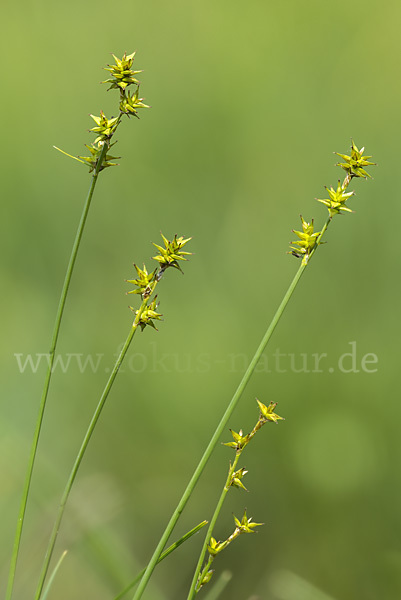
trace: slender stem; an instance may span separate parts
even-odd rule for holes
[[[50,577],[47,585],[44,591],[42,598],[44,600],[48,599],[47,598],[53,583],[56,577],[58,571],[64,559],[67,554],[67,551],[64,551],[61,556],[54,569]]]
[[[237,452],[232,466],[231,466],[227,480],[217,504],[208,528],[198,561],[187,599],[188,600],[193,600],[198,591],[197,587],[197,583],[207,549],[208,544],[212,535],[214,527],[229,489],[229,484],[231,480],[232,473],[234,472],[239,459],[242,453],[242,450]],[[318,238],[318,243],[319,243],[330,222],[330,217],[327,221]],[[314,249],[315,252],[317,244]]]
[[[228,475],[224,486],[209,525],[201,551],[188,595],[187,600],[192,600],[198,591],[197,584],[208,545],[211,538],[218,517],[226,497],[231,485],[232,477],[237,465],[242,452],[242,450],[236,452],[234,461],[230,467]]]
[[[142,579],[132,600],[140,600],[159,558],[160,555],[199,479],[219,439],[225,428],[230,417],[237,405],[239,400],[257,365],[259,360],[269,341],[305,269],[316,250],[332,218],[329,218],[325,224],[314,248],[309,256],[309,260],[301,263],[263,338],[260,343],[227,408],[220,421],[196,469],[168,523],[166,528],[153,554]]]
[[[35,600],[39,600],[46,577],[62,519],[67,501],[84,455],[99,418],[119,370],[134,336],[140,323],[141,317],[148,304],[149,297],[153,292],[159,280],[155,279],[151,286],[151,291],[143,300],[140,308],[137,312],[133,325],[125,341],[121,351],[115,363],[97,406],[91,420],[76,458],[65,487],[51,535],[48,544],[35,596]]]
[[[199,577],[200,582],[205,580],[204,579],[208,573],[211,569],[211,567],[215,558],[215,556],[211,554],[210,553],[207,561]],[[201,586],[195,586],[197,587],[196,593],[200,592]]]
[[[39,600],[43,587],[62,519],[67,501],[81,462],[105,403],[123,360],[138,327],[133,325],[112,371],[95,411],[85,435],[65,487],[60,503],[57,515],[49,541],[40,577],[35,596],[35,600]]]
[[[195,534],[207,524],[207,521],[203,521],[194,528],[188,532],[163,552],[159,558],[158,563],[165,559],[171,553],[188,539]],[[146,569],[143,569],[135,578],[132,582],[125,587],[123,591],[118,594],[113,600],[121,600],[136,584],[142,577]]]
[[[25,478],[17,523],[13,549],[10,566],[8,582],[5,600],[11,600],[15,578],[16,569],[26,509],[32,476],[41,429],[53,368],[58,337],[62,318],[72,275],[88,213],[102,163],[107,152],[108,144],[104,143],[103,147],[98,160],[83,209],[70,257],[59,302],[58,308],[54,325],[46,375],[33,438]]]

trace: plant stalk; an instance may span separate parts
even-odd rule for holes
[[[91,420],[76,458],[65,487],[56,518],[48,544],[42,569],[34,600],[39,600],[43,588],[60,527],[67,501],[84,455],[106,401],[122,363],[140,323],[141,317],[148,304],[149,297],[153,292],[159,280],[153,282],[150,294],[143,299],[140,309],[138,311],[131,329],[125,341],[121,351],[115,363],[97,406]]]
[[[17,524],[12,555],[10,564],[8,582],[5,600],[11,600],[15,578],[17,563],[25,516],[31,481],[43,419],[52,374],[56,348],[63,314],[70,284],[82,236],[101,166],[109,145],[105,143],[100,154],[96,167],[93,174],[91,184],[85,202],[71,252],[57,311],[53,331],[46,376],[40,404],[25,477]]]
[[[145,573],[132,600],[140,600],[161,554],[174,528],[204,469],[226,426],[244,391],[289,301],[302,275],[310,260],[318,248],[319,244],[331,221],[330,216],[324,226],[318,238],[315,246],[309,256],[309,260],[301,263],[265,334],[260,343],[227,408],[222,417],[196,469],[168,523],[146,569]]]
[[[163,552],[159,558],[158,562],[162,561],[182,544],[195,534],[207,524],[207,521],[203,521],[194,528],[188,532]],[[124,589],[124,590],[117,595],[113,600],[121,600],[136,584],[142,577],[146,569],[143,569]]]
[[[239,453],[237,450],[233,463],[230,467],[228,475],[213,515],[209,525],[201,551],[190,588],[188,595],[187,600],[192,600],[198,591],[197,584],[208,545],[210,540],[218,517],[230,487],[232,476],[236,469],[240,457],[242,453],[242,449]],[[207,572],[206,567],[203,571]]]

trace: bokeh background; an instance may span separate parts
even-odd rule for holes
[[[165,322],[137,336],[104,411],[79,474],[62,527],[55,557],[69,549],[50,596],[51,600],[111,600],[146,563],[299,263],[287,253],[292,228],[299,228],[299,213],[323,225],[327,210],[315,200],[342,175],[332,151],[348,153],[351,135],[378,163],[371,181],[355,181],[354,214],[337,218],[298,287],[229,426],[249,431],[257,417],[255,398],[278,401],[285,422],[264,428],[244,455],[249,493],[232,491],[219,521],[215,537],[227,538],[245,506],[254,520],[267,523],[255,536],[243,536],[217,559],[215,579],[228,568],[234,575],[221,600],[371,600],[401,597],[400,457],[400,260],[399,143],[401,120],[400,39],[401,5],[394,0],[341,2],[183,1],[69,3],[24,0],[4,3],[2,29],[2,232],[0,482],[0,596],[4,591],[24,473],[45,373],[44,362],[34,371],[17,363],[47,352],[67,260],[90,179],[86,168],[54,151],[54,144],[73,154],[84,154],[84,144],[92,140],[90,113],[115,113],[116,94],[98,83],[108,75],[101,69],[116,55],[137,50],[136,66],[143,70],[141,91],[152,108],[119,128],[117,149],[121,165],[101,175],[85,232],[63,322],[58,352],[64,360],[73,355],[65,373],[58,369],[53,377],[26,521],[14,599],[31,599],[61,490],[110,368],[132,322],[126,280],[134,275],[132,263],[148,262],[160,234],[193,236],[185,275],[169,271],[158,291]],[[201,541],[198,535],[158,567],[146,600],[185,599]],[[230,450],[218,447],[180,521],[174,539],[211,514],[226,475]],[[76,354],[99,360],[98,369],[78,369]],[[316,373],[313,354],[327,354]],[[362,362],[371,353],[378,362]]]

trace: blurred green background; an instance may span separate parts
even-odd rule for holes
[[[373,181],[353,181],[357,195],[350,202],[356,213],[336,219],[301,282],[229,426],[248,431],[257,419],[255,396],[266,403],[273,399],[287,421],[264,428],[244,455],[249,493],[232,491],[218,524],[215,537],[227,538],[245,506],[255,521],[267,523],[255,536],[243,536],[215,561],[216,577],[226,568],[235,572],[221,599],[313,600],[398,599],[401,595],[399,392],[400,220],[398,148],[401,122],[401,86],[399,78],[401,6],[399,2],[239,1],[81,3],[24,0],[4,3],[2,35],[2,295],[2,382],[0,435],[0,597],[4,591],[24,473],[45,373],[44,362],[36,371],[19,369],[17,358],[47,352],[67,260],[90,179],[86,168],[54,151],[52,144],[79,155],[92,138],[90,113],[115,113],[116,94],[98,83],[108,75],[101,69],[116,55],[137,50],[136,67],[143,69],[141,93],[152,108],[119,128],[117,148],[121,166],[102,173],[91,210],[69,296],[58,348],[60,355],[100,356],[99,369],[80,372],[74,357],[65,373],[58,368],[52,382],[24,532],[14,599],[32,598],[42,557],[63,485],[109,370],[132,321],[125,279],[134,277],[132,263],[148,262],[160,234],[193,236],[191,260],[181,273],[169,271],[158,291],[165,322],[137,336],[107,404],[80,471],[62,527],[56,554],[69,549],[50,599],[111,600],[149,558],[210,437],[297,268],[297,260],[286,253],[300,214],[323,225],[327,210],[315,201],[342,176],[332,152],[348,153],[351,136],[374,157]],[[185,599],[201,541],[199,535],[159,566],[146,600]],[[174,539],[211,514],[225,477],[231,450],[218,447],[178,525]],[[355,349],[356,364],[347,356],[339,370],[338,358]],[[313,368],[314,354],[324,354],[319,373]],[[361,366],[365,355],[374,353],[378,363]]]

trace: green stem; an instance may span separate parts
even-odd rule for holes
[[[158,563],[165,559],[171,553],[188,539],[195,534],[207,524],[207,521],[203,521],[194,528],[188,532],[168,548],[163,552],[159,558]],[[114,600],[121,600],[137,583],[142,577],[146,569],[143,569],[135,578],[134,580],[130,582],[122,592],[116,596]]]
[[[302,262],[291,283],[248,367],[214,433],[196,469],[168,523],[166,528],[153,554],[142,579],[132,600],[140,600],[156,565],[159,557],[171,534],[207,463],[225,428],[230,417],[237,405],[239,400],[257,365],[259,360],[269,341],[303,273],[311,258],[315,252],[332,218],[329,218],[323,228],[315,246],[310,255],[308,262]]]
[[[128,349],[141,321],[142,314],[147,307],[149,298],[153,292],[160,278],[156,278],[152,284],[149,293],[143,300],[140,308],[137,312],[135,319],[129,334],[116,361],[91,420],[76,458],[64,490],[56,518],[47,548],[45,557],[40,577],[35,596],[35,600],[39,600],[43,587],[56,541],[67,501],[84,455],[103,408]]]
[[[52,374],[58,337],[62,318],[72,275],[88,213],[102,163],[107,151],[108,144],[105,143],[100,154],[92,179],[90,188],[84,205],[69,261],[60,298],[54,326],[48,362],[48,367],[41,399],[25,477],[16,530],[12,555],[10,565],[7,589],[6,593],[5,600],[11,600],[15,578],[16,569],[26,509],[32,476],[38,445],[49,388]]]
[[[187,600],[192,600],[198,591],[197,584],[209,542],[212,536],[213,530],[231,484],[232,476],[235,471],[237,465],[242,452],[242,450],[236,452],[235,458],[232,465],[230,466],[229,473],[214,512],[208,528],[198,561],[188,595]]]
[[[57,575],[57,573],[68,551],[64,551],[61,556],[54,569],[50,577],[47,585],[44,591],[42,598],[44,600],[46,600],[48,596],[53,583]]]
[[[201,573],[200,574],[200,582],[204,581],[204,579],[207,575],[212,565],[215,558],[215,556],[210,554],[209,555],[208,559]],[[197,594],[200,590],[202,586],[199,586],[196,592]]]
[[[120,353],[111,373],[95,411],[93,415],[76,458],[63,493],[56,518],[49,541],[40,577],[35,596],[35,600],[39,600],[43,587],[56,541],[67,501],[78,471],[80,465],[94,430],[113,384],[125,356],[132,340],[137,330],[138,324],[134,323]]]

